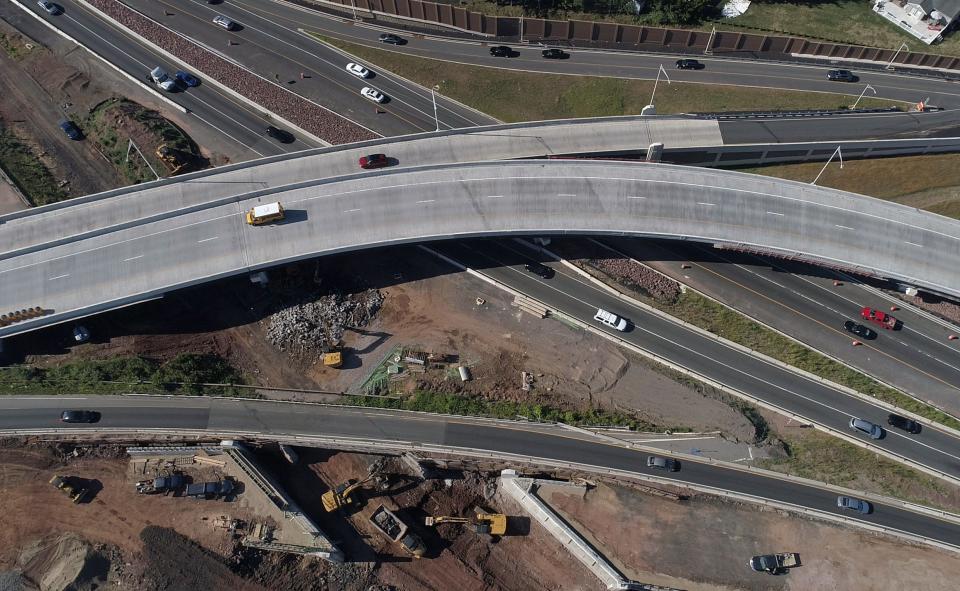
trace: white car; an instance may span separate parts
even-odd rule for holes
[[[161,88],[169,92],[173,92],[176,88],[176,83],[161,67],[155,67],[150,73],[151,79]]]
[[[628,324],[626,320],[611,312],[599,308],[594,316],[595,320],[619,331],[625,331]]]
[[[58,5],[54,3],[47,0],[38,0],[37,4],[45,11],[51,15],[57,15],[62,12],[62,8]]]
[[[346,65],[345,69],[350,73],[364,79],[370,77],[370,71],[364,67],[358,64],[350,62]]]
[[[376,89],[368,87],[363,87],[360,92],[362,96],[377,103],[382,103],[386,100],[386,96],[383,93]]]
[[[229,31],[233,31],[236,27],[236,23],[230,19],[226,17],[221,15],[216,15],[212,20],[213,23],[224,28]]]

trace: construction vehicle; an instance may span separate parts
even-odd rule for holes
[[[376,529],[393,542],[397,542],[409,553],[416,558],[421,558],[426,552],[426,547],[422,539],[416,534],[410,531],[408,526],[394,513],[381,504],[374,512],[369,519]]]
[[[249,210],[245,216],[246,222],[251,225],[261,225],[284,219],[285,213],[282,205],[278,202],[274,202],[267,204],[256,206]]]
[[[185,496],[189,497],[209,499],[224,497],[228,496],[234,489],[234,481],[225,478],[224,480],[218,481],[190,484],[186,486]]]
[[[771,574],[781,574],[793,567],[801,566],[799,554],[795,553],[776,553],[776,554],[753,556],[749,563],[750,568],[756,572],[767,572]]]
[[[353,503],[353,499],[351,495],[365,484],[376,477],[372,475],[362,480],[351,483],[350,482],[342,484],[327,491],[322,496],[322,504],[327,512],[333,512],[340,509],[343,509]]]
[[[338,368],[342,366],[343,358],[342,350],[338,348],[334,350],[323,353],[323,365],[327,367]]]
[[[167,146],[159,146],[155,152],[159,160],[169,169],[171,177],[183,171],[190,166],[192,158],[191,156],[175,148],[171,148]]]
[[[140,494],[166,494],[177,491],[183,487],[185,483],[183,475],[178,473],[159,476],[151,480],[140,481],[136,483],[136,491]]]
[[[434,526],[446,523],[468,524],[472,525],[476,533],[497,536],[501,536],[506,533],[508,517],[503,514],[492,514],[477,512],[474,517],[464,517],[444,516],[434,517],[430,516],[426,517],[425,522],[426,526]]]
[[[70,483],[71,478],[55,475],[48,481],[57,488],[62,491],[75,503],[80,503],[87,495],[87,489]]]

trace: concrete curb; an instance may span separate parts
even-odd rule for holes
[[[811,419],[788,410],[716,381],[665,359],[658,355],[582,322],[561,312],[556,311],[570,321],[582,327],[682,373],[730,394],[777,413],[811,425],[815,428],[850,443],[956,485],[960,486],[960,479],[885,449],[860,440],[845,433],[823,425]],[[749,349],[670,316],[643,303],[632,299],[593,277],[577,267],[543,247],[542,251],[554,257],[563,264],[615,296],[654,315],[730,346],[735,349],[787,370],[796,372],[807,377],[806,373],[781,362],[766,357]],[[851,391],[854,396],[882,408],[878,400]],[[846,393],[846,388],[838,385],[834,386],[827,380],[817,378],[812,380]],[[892,407],[899,412],[906,412]]]
[[[26,7],[18,0],[9,0],[15,5],[56,33],[79,46],[101,61],[106,65],[134,83],[153,96],[166,103],[173,108],[185,114],[189,112],[187,109],[162,94],[152,87],[144,84],[141,80],[130,74],[124,71],[104,57],[83,44],[79,41],[56,27],[52,24]],[[89,7],[88,3],[83,0],[79,0],[80,3]],[[108,22],[112,23],[114,21],[110,20]]]
[[[305,446],[363,450],[381,453],[385,451],[431,453],[510,461],[526,465],[538,465],[597,474],[663,485],[680,486],[700,492],[776,508],[802,515],[886,534],[916,543],[921,543],[960,554],[960,547],[895,529],[868,523],[849,517],[838,515],[753,495],[744,494],[657,476],[612,469],[600,466],[565,462],[532,456],[521,456],[505,453],[493,453],[482,450],[389,440],[355,439],[329,436],[312,436],[293,434],[266,434],[248,431],[215,431],[171,429],[14,429],[1,432],[6,436],[51,435],[56,436],[100,434],[133,435],[172,435],[201,437],[207,439],[224,439],[265,441]],[[824,490],[833,490],[829,485],[823,485]],[[892,500],[891,504],[900,505],[901,501]]]
[[[295,124],[242,95],[183,59],[171,53],[116,21],[106,14],[85,0],[76,0],[102,19],[136,39],[175,63],[188,65],[192,69],[203,73],[205,82],[214,86],[245,104],[252,109],[263,113],[286,126],[290,127],[324,147],[330,147],[330,143],[304,130]],[[211,51],[201,44],[172,29],[168,28],[124,3],[124,7],[151,22],[158,28],[176,35],[222,59],[226,59],[221,55]],[[266,82],[270,83],[267,79],[243,67],[248,72]],[[310,100],[298,95],[294,95],[304,100]],[[274,85],[279,88],[289,91],[282,86]],[[233,60],[227,60],[239,67]],[[187,109],[180,107],[186,113]]]
[[[628,258],[630,261],[681,285],[683,289],[692,291],[703,297],[735,312],[780,335],[800,345],[867,377],[883,386],[894,390],[924,405],[929,406],[960,421],[960,418],[947,411],[900,388],[873,376],[866,374],[861,370],[832,355],[825,353],[758,319],[672,277],[629,256],[613,247],[590,237],[590,241],[621,256]],[[826,383],[846,393],[883,408],[888,411],[907,416],[927,426],[947,433],[954,437],[960,438],[960,431],[951,427],[898,407],[892,404],[842,385],[827,380]],[[819,381],[825,379],[799,368],[785,364],[798,372]],[[748,348],[754,354],[768,357],[763,354]],[[776,363],[784,363],[777,360],[768,358]],[[630,297],[624,294],[625,299]]]

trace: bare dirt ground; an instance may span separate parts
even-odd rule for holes
[[[602,339],[554,320],[540,320],[511,306],[512,297],[464,273],[457,272],[416,249],[393,249],[321,259],[322,290],[334,286],[346,289],[378,288],[385,296],[383,307],[372,324],[359,331],[348,331],[345,338],[348,349],[342,370],[323,367],[318,358],[293,359],[266,341],[264,320],[274,303],[271,292],[289,270],[271,271],[271,286],[265,289],[241,279],[172,295],[166,299],[84,320],[94,336],[92,343],[64,350],[62,328],[11,343],[11,348],[34,352],[29,361],[41,364],[57,363],[72,359],[100,359],[126,355],[141,355],[166,360],[182,352],[221,354],[261,386],[341,392],[362,379],[398,344],[454,355],[471,367],[475,380],[463,385],[453,372],[426,375],[409,386],[439,391],[466,392],[492,398],[522,400],[566,408],[632,409],[645,420],[667,426],[683,426],[699,430],[722,430],[729,438],[750,441],[754,432],[749,422],[735,410],[653,370],[644,362]],[[531,392],[520,390],[521,369],[539,375]],[[319,396],[286,393],[281,397],[302,400],[324,399]],[[313,267],[296,272],[312,276]],[[486,302],[476,305],[478,295]]]
[[[541,489],[541,496],[579,529],[589,533],[595,544],[630,577],[644,582],[696,591],[827,590],[868,589],[878,591],[908,589],[952,589],[960,573],[960,564],[954,556],[931,548],[910,546],[884,538],[810,520],[781,515],[774,511],[759,511],[756,507],[736,505],[696,496],[687,501],[676,502],[602,484],[582,498],[559,490]],[[799,552],[802,565],[783,577],[752,572],[746,564],[752,555],[775,552]]]

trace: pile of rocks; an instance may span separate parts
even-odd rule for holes
[[[365,326],[373,319],[384,301],[383,295],[377,290],[369,290],[360,293],[344,296],[340,294],[332,294],[284,308],[273,314],[267,319],[268,325],[266,330],[267,338],[281,350],[302,358],[322,351],[325,347],[337,345],[341,341],[345,329],[349,327],[357,328]]]
[[[88,0],[96,7],[124,26],[186,62],[205,76],[214,79],[249,99],[332,144],[340,144],[373,139],[378,136],[329,110],[302,98],[278,85],[263,79],[199,46],[126,6],[117,0]]]
[[[625,286],[641,291],[660,301],[668,303],[676,300],[681,292],[678,283],[647,267],[636,263],[628,259],[589,259],[588,263],[592,266],[607,274]]]

